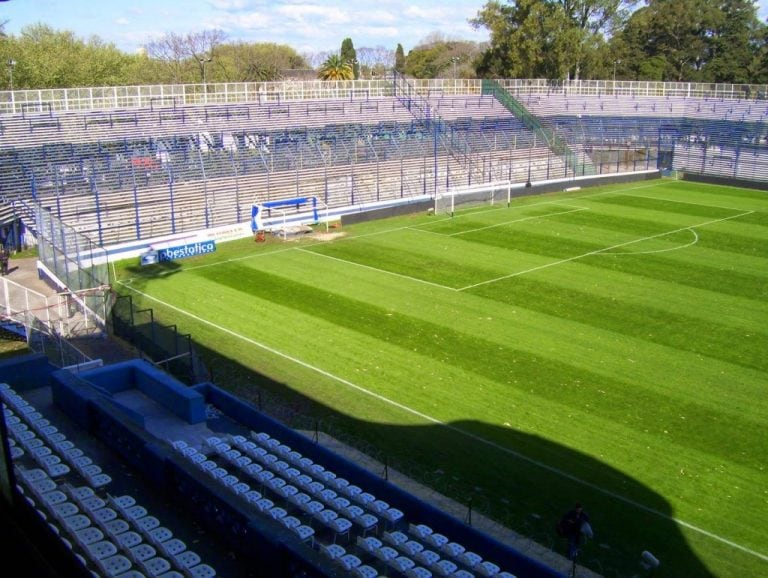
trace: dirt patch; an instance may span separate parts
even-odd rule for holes
[[[330,241],[346,236],[346,232],[316,232],[311,235],[311,238],[321,241]]]

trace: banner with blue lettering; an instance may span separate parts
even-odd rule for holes
[[[157,257],[159,262],[163,262],[192,257],[208,254],[216,251],[216,245],[214,240],[208,240],[172,247],[157,249]]]

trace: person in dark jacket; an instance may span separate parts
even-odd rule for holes
[[[558,523],[557,528],[558,534],[568,539],[568,558],[573,561],[578,553],[578,548],[581,543],[583,532],[583,528],[587,525],[588,534],[591,534],[591,526],[589,526],[589,516],[584,510],[580,503],[576,503],[572,509],[565,513]]]

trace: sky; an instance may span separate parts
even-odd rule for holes
[[[310,0],[0,0],[0,21],[6,21],[6,31],[16,35],[29,24],[44,23],[56,30],[68,30],[84,40],[96,35],[127,53],[135,53],[141,46],[170,32],[180,34],[218,28],[225,32],[229,41],[267,42],[292,46],[299,54],[337,52],[345,38],[351,38],[356,49],[382,47],[394,50],[399,42],[406,53],[436,31],[449,39],[479,41],[488,40],[487,29],[474,30],[468,21],[486,4],[486,0],[359,0],[334,1]],[[758,0],[759,17],[764,21],[768,18],[768,0]]]
[[[44,23],[56,30],[68,30],[85,40],[95,35],[129,53],[134,53],[143,45],[170,32],[180,34],[218,28],[226,32],[228,41],[265,42],[288,45],[300,53],[338,52],[344,38],[351,38],[355,48],[375,48],[379,46],[394,50],[399,42],[406,53],[431,34],[438,32],[448,39],[483,41],[489,39],[486,29],[474,30],[469,22],[485,4],[485,0],[352,0],[342,1],[304,0],[5,0],[0,3],[0,21],[6,21],[5,31],[17,35],[25,25]]]

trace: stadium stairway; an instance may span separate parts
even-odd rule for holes
[[[566,141],[559,137],[554,131],[543,124],[518,100],[501,86],[497,81],[489,79],[482,79],[482,94],[493,96],[528,127],[547,143],[552,152],[563,158],[568,166],[573,168],[574,174],[578,176],[592,175],[596,172],[593,165],[585,158],[583,162],[578,161],[578,156],[570,147]]]

